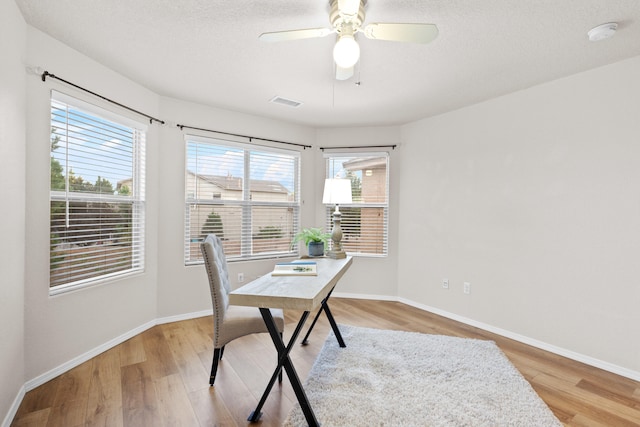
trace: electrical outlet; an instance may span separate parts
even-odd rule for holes
[[[244,282],[244,273],[238,273],[237,279],[238,277],[238,282]]]
[[[463,289],[464,294],[470,294],[470,289],[471,285],[470,282],[464,282]]]
[[[442,288],[447,289],[449,289],[449,280],[447,279],[442,279]]]

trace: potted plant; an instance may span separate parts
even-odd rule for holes
[[[304,242],[308,249],[308,254],[310,257],[323,256],[325,247],[327,243],[331,238],[331,234],[323,232],[322,228],[303,228],[294,238],[291,246],[300,241]]]

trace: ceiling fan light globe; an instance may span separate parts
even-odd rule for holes
[[[342,35],[334,46],[333,53],[334,60],[337,65],[343,68],[349,68],[353,66],[358,62],[360,54],[360,49],[358,44],[352,35]]]

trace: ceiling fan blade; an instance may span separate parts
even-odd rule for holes
[[[336,79],[339,80],[346,80],[350,78],[354,75],[354,66],[348,68],[344,68],[339,66],[336,64]]]
[[[348,16],[353,16],[358,14],[360,6],[360,0],[338,0],[338,7],[340,14]]]
[[[430,42],[436,38],[438,34],[438,30],[436,24],[394,23],[371,23],[362,30],[367,38],[372,39],[419,43],[426,43]]]
[[[282,31],[262,33],[259,37],[260,40],[268,42],[274,42],[294,40],[310,38],[324,37],[335,31],[327,28],[313,28],[311,29],[305,29]]]

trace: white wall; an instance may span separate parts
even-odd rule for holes
[[[211,310],[211,299],[204,265],[184,266],[185,160],[185,134],[234,140],[238,142],[248,142],[243,138],[238,138],[212,133],[185,129],[181,131],[176,124],[308,145],[314,145],[315,135],[313,129],[263,118],[162,97],[161,106],[161,115],[174,123],[170,126],[164,126],[160,143],[162,147],[159,167],[161,172],[158,185],[162,195],[159,208],[160,217],[158,241],[159,249],[158,315],[162,318],[207,310]],[[308,223],[314,211],[307,206],[313,205],[316,196],[311,178],[314,170],[313,158],[314,150],[301,150],[302,186],[302,224]],[[237,280],[238,273],[243,272],[246,282],[269,272],[273,267],[273,260],[228,263],[230,279],[234,288],[242,285]],[[294,148],[255,140],[256,144],[270,145],[279,148]]]
[[[443,115],[426,119],[403,127],[402,167],[400,178],[399,296],[410,300],[622,367],[640,373],[640,261],[640,78],[640,56],[636,58],[545,84]],[[463,281],[471,281],[471,294],[465,296],[462,291]],[[449,278],[450,290],[442,289],[441,278]]]
[[[4,241],[0,248],[0,375],[2,382],[0,389],[0,424],[15,400],[19,397],[24,381],[24,285],[25,249],[24,245],[25,227],[25,115],[26,106],[24,54],[26,45],[26,25],[14,1],[0,1],[0,93],[0,158],[2,162],[0,169],[0,198],[2,205],[0,216],[0,235]]]
[[[355,259],[350,269],[341,280],[335,291],[337,295],[359,294],[365,297],[376,298],[393,298],[397,293],[398,231],[399,210],[398,197],[400,185],[401,158],[402,146],[394,150],[390,149],[389,174],[390,195],[389,206],[389,256],[384,258],[373,258],[359,257]],[[344,147],[374,145],[394,145],[399,143],[401,138],[400,127],[387,127],[349,128],[317,129],[317,147]],[[319,152],[316,158],[315,188],[318,198],[315,210],[316,215],[315,225],[324,227],[325,221],[324,205],[320,204],[325,176],[325,167],[323,153]],[[341,150],[348,152],[357,152],[357,150]],[[373,149],[363,149],[368,152]],[[387,149],[379,149],[385,152]]]
[[[53,297],[48,294],[49,258],[49,208],[48,204],[50,151],[50,92],[52,88],[114,110],[123,115],[148,123],[146,119],[111,105],[51,79],[44,84],[39,76],[29,75],[26,82],[28,111],[26,117],[27,132],[26,173],[26,271],[24,288],[25,292],[25,347],[26,379],[30,380],[156,318],[157,238],[158,187],[152,184],[158,181],[159,146],[158,139],[158,125],[150,125],[147,137],[147,177],[148,186],[146,196],[146,264],[144,273],[112,283]],[[27,64],[40,67],[62,78],[157,117],[159,97],[139,85],[128,80],[29,26],[27,36]]]

